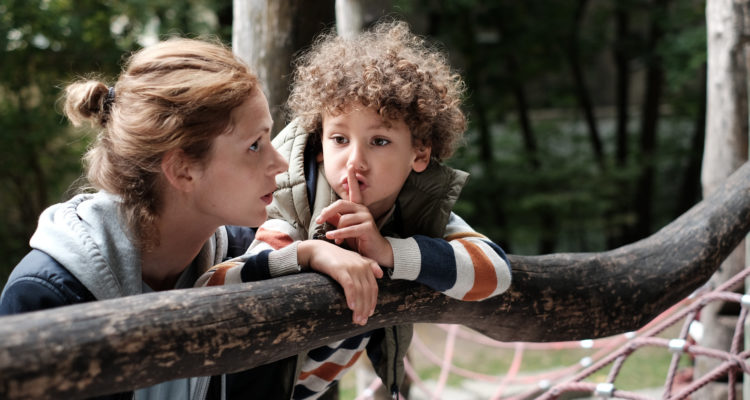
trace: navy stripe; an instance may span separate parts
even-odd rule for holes
[[[317,362],[322,362],[331,357],[334,353],[340,349],[354,350],[358,348],[364,339],[368,338],[372,335],[372,331],[344,340],[340,345],[334,348],[328,346],[324,346],[311,350],[307,356]]]
[[[505,252],[498,245],[493,242],[485,240],[482,240],[482,242],[490,246],[504,261],[510,270],[510,263]]]
[[[453,249],[447,241],[420,235],[413,236],[419,247],[421,255],[421,266],[419,275],[416,280],[417,281],[428,286],[437,291],[443,292],[451,288],[455,285],[457,277],[457,268]]]
[[[268,262],[268,256],[271,250],[265,250],[249,258],[242,267],[241,272],[241,278],[243,282],[251,282],[269,279],[271,278]]]
[[[318,392],[313,391],[309,389],[305,386],[301,384],[296,384],[298,385],[295,385],[293,394],[292,398],[295,399],[303,399],[311,397],[314,395],[318,394]],[[330,384],[326,387],[330,386]]]

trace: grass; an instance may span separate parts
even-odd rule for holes
[[[615,381],[616,388],[626,390],[634,390],[663,387],[672,355],[667,349],[656,347],[643,347],[628,356]],[[514,354],[514,349],[485,346],[457,337],[455,346],[453,364],[470,371],[498,377],[498,382],[509,370]],[[525,350],[519,374],[534,376],[546,371],[551,371],[578,364],[588,357],[593,357],[599,348],[584,348],[578,347],[564,350]],[[415,332],[428,349],[441,359],[445,345],[446,332],[435,325],[419,324],[415,326]],[[410,353],[411,364],[416,368],[421,380],[438,380],[442,369],[430,360],[413,343]],[[356,398],[356,373],[352,370],[343,379],[340,386],[340,395],[342,400]],[[591,382],[604,382],[611,367],[611,363],[585,380]],[[464,377],[451,373],[447,381],[448,386],[460,387]],[[672,338],[676,336],[678,328],[674,327],[662,333],[661,337]],[[371,368],[366,357],[362,357],[356,368]],[[680,361],[680,367],[691,364],[684,355]],[[618,349],[624,341],[609,349],[606,355]]]

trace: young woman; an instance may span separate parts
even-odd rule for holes
[[[254,237],[249,227],[262,224],[276,188],[275,175],[287,169],[287,164],[270,143],[271,119],[267,103],[254,74],[223,45],[196,40],[171,39],[133,53],[114,87],[95,80],[77,81],[66,88],[65,113],[76,127],[87,121],[99,130],[98,137],[85,157],[88,181],[96,192],[79,194],[69,201],[49,207],[41,215],[38,227],[30,241],[32,251],[15,267],[0,298],[0,316],[168,289],[190,287],[208,267],[245,252]],[[203,399],[222,392],[219,378],[210,382],[208,377],[176,380],[136,391],[136,399]]]

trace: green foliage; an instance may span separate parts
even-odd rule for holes
[[[697,174],[691,179],[689,167],[702,152],[693,148],[700,121],[705,55],[705,1],[669,2],[666,8],[654,7],[653,1],[585,2],[505,1],[501,2],[424,0],[397,3],[414,26],[425,26],[424,33],[444,43],[453,64],[459,67],[468,84],[469,96],[466,103],[471,123],[466,146],[449,163],[473,173],[456,210],[478,229],[517,253],[530,254],[553,251],[600,251],[637,238],[631,235],[642,217],[636,211],[640,202],[651,201],[652,218],[644,223],[654,231],[674,218],[683,188],[697,185]],[[645,71],[654,62],[660,62],[664,75],[655,154],[652,159],[640,151]],[[617,149],[616,128],[614,51],[621,48],[627,56],[630,93],[625,148]],[[575,59],[584,69],[584,88],[594,103],[593,113],[604,148],[604,163],[597,163],[570,64]],[[636,199],[641,180],[649,165],[655,165],[652,199]],[[617,36],[615,17],[622,10],[628,21],[626,35]],[[651,19],[663,34],[656,44],[655,52],[650,52]],[[614,160],[618,149],[626,154],[625,163]],[[522,111],[528,115],[530,123],[526,128],[522,123]],[[696,189],[685,202],[698,201]],[[587,6],[578,14],[580,4]]]
[[[214,10],[224,9],[229,2],[196,0],[168,1],[134,0],[123,2],[104,0],[7,0],[0,4],[0,50],[3,62],[0,72],[0,206],[3,222],[0,226],[0,252],[5,258],[0,270],[0,287],[12,268],[28,250],[28,240],[36,227],[37,218],[43,209],[69,195],[69,187],[82,173],[80,158],[95,133],[70,129],[61,112],[61,92],[65,85],[77,78],[94,74],[107,82],[113,82],[119,72],[123,55],[167,33],[196,36],[206,34],[218,35],[220,27]]]

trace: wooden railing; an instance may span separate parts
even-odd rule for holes
[[[81,398],[130,390],[181,377],[211,375],[242,370],[286,357],[317,346],[375,328],[399,324],[423,322],[464,324],[496,339],[506,341],[556,341],[603,337],[639,328],[707,281],[723,260],[750,231],[750,164],[744,165],[707,199],[647,239],[607,252],[527,256],[509,255],[513,270],[513,284],[506,294],[481,302],[460,302],[411,282],[382,280],[377,309],[365,328],[353,325],[340,288],[325,276],[307,273],[254,283],[229,286],[153,293],[0,318],[0,399],[44,399]]]

